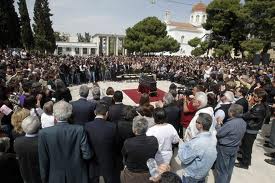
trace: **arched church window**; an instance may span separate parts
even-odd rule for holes
[[[207,16],[203,15],[202,20],[202,22],[206,22],[206,17]]]
[[[196,18],[196,22],[199,22],[199,15],[197,15]]]
[[[182,34],[181,39],[181,44],[183,44],[184,40],[184,36]]]

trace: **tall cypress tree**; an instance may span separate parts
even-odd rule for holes
[[[45,22],[46,34],[46,38],[49,43],[47,50],[48,52],[53,53],[56,48],[56,41],[53,28],[52,27],[52,22],[50,18],[50,17],[54,15],[50,13],[50,10],[48,0],[43,0],[43,4],[45,16]]]
[[[21,45],[20,30],[19,19],[14,7],[13,2],[14,4],[14,0],[0,0],[0,45],[2,48],[11,47],[20,47]]]
[[[55,48],[55,39],[54,32],[52,27],[52,23],[50,19],[51,15],[49,5],[47,0],[37,0],[35,1],[34,10],[34,18],[33,18],[35,23],[33,25],[35,35],[34,36],[36,49],[43,53],[46,51],[52,54]]]
[[[7,1],[5,0],[0,0],[0,46],[1,48],[5,48],[7,46],[8,42],[8,16],[7,5]]]
[[[22,43],[25,49],[29,50],[34,47],[34,40],[33,35],[30,24],[30,20],[28,11],[26,1],[24,0],[19,0],[18,4],[19,8],[20,18],[21,29],[21,33]]]

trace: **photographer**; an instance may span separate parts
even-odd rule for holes
[[[183,102],[182,106],[181,119],[180,121],[183,128],[182,132],[183,137],[185,136],[185,132],[187,128],[188,127],[190,122],[194,116],[197,110],[197,106],[196,108],[193,104],[193,99],[197,92],[204,92],[205,89],[204,88],[202,85],[196,85],[191,89],[193,90],[189,89],[179,90],[179,93],[183,94]]]

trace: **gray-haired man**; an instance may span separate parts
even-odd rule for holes
[[[14,149],[18,158],[20,167],[20,171],[23,179],[25,183],[30,183],[35,182],[40,183],[41,181],[39,166],[38,149],[38,132],[40,128],[41,124],[38,117],[36,116],[29,116],[23,120],[22,124],[22,128],[26,135],[21,137],[16,138],[14,144]]]
[[[220,127],[217,131],[217,135],[216,135],[218,140],[217,149],[218,153],[215,167],[216,171],[216,182],[221,183],[228,183],[230,182],[236,158],[236,155],[239,148],[239,146],[244,135],[246,130],[246,123],[241,117],[241,116],[243,112],[243,108],[241,105],[235,104],[231,104],[231,105],[228,111],[229,117],[229,118],[226,123],[224,123],[222,127]]]
[[[91,153],[90,148],[88,144],[86,134],[82,126],[78,125],[71,125],[67,122],[72,113],[72,105],[64,101],[60,101],[53,106],[53,112],[55,117],[57,121],[56,125],[52,127],[42,129],[39,133],[38,140],[39,162],[40,166],[40,170],[42,182],[53,183],[73,183],[77,182],[86,183],[88,182],[88,173],[87,166],[84,160],[91,159]]]
[[[79,89],[79,91],[80,99],[71,103],[73,108],[72,107],[72,111],[73,123],[76,124],[84,125],[86,123],[90,121],[93,121],[95,117],[94,111],[96,107],[96,103],[91,102],[87,100],[87,98],[89,94],[89,87],[86,85],[81,85]]]

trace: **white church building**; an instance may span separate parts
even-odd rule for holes
[[[191,55],[192,47],[188,45],[188,41],[196,37],[200,38],[203,40],[205,39],[206,35],[210,33],[209,31],[205,30],[202,26],[203,23],[205,23],[207,18],[206,9],[207,6],[203,3],[199,2],[192,7],[192,13],[191,13],[189,22],[180,22],[172,21],[171,19],[171,15],[170,11],[166,11],[164,21],[167,27],[167,31],[168,35],[169,35],[175,39],[180,43],[180,50],[177,52],[172,54],[175,55],[187,55],[187,56]]]

